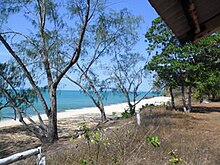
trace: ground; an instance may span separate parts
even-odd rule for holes
[[[61,139],[53,145],[43,147],[46,156],[47,164],[55,165],[56,164],[80,164],[82,165],[84,160],[88,164],[98,164],[102,165],[109,164],[141,165],[152,164],[169,164],[169,161],[178,161],[183,164],[190,164],[207,165],[220,164],[220,152],[219,154],[220,145],[219,141],[220,137],[220,103],[210,103],[208,104],[204,104],[194,105],[194,111],[191,113],[168,111],[163,107],[146,107],[141,113],[142,124],[138,127],[135,123],[135,118],[115,120],[110,121],[104,124],[95,134],[89,134],[93,141],[97,132],[102,136],[101,141],[93,143],[87,141],[83,138],[74,139],[70,138],[74,135],[74,130],[80,125],[73,124],[77,122],[73,120],[64,120],[59,122],[59,127]],[[40,145],[39,141],[30,134],[24,135],[25,130],[19,127],[8,127],[0,130],[0,157],[2,157]],[[146,142],[146,136],[159,136],[160,147],[155,148],[154,146]],[[33,158],[19,163],[17,164],[32,164]]]

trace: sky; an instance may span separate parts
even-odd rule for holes
[[[146,47],[147,49],[147,43],[143,40],[145,40],[144,34],[145,34],[147,30],[151,25],[152,20],[158,17],[157,13],[147,0],[110,0],[110,8],[114,9],[115,10],[119,10],[124,8],[128,8],[131,13],[135,15],[140,16],[145,20],[141,23],[141,27],[139,31],[140,40],[138,43],[136,48],[138,52],[144,55],[145,56],[147,56]],[[20,29],[24,27],[24,24],[22,20],[20,20],[19,16],[16,16],[9,20],[9,25],[12,26],[17,26],[14,28]],[[9,56],[6,50],[2,48],[1,44],[0,46],[0,53],[1,59],[0,57],[0,62],[4,62],[5,60],[9,59]],[[78,89],[69,82],[64,80],[63,82],[62,80],[62,89],[67,90],[74,89]],[[150,79],[146,82],[144,82],[140,89],[141,91],[145,91],[149,89],[152,84],[151,83],[152,79]],[[25,28],[27,28],[29,24],[25,24]]]
[[[148,56],[147,51],[146,53],[147,44],[145,41],[145,33],[147,32],[148,28],[150,28],[152,20],[153,20],[158,17],[158,15],[154,9],[150,4],[148,0],[111,0],[111,4],[110,8],[117,10],[123,9],[124,8],[128,8],[131,13],[135,15],[140,16],[143,18],[143,22],[141,23],[141,27],[139,31],[140,40],[137,44],[137,48],[136,46],[137,51],[145,56]],[[149,74],[149,76],[145,82],[140,86],[140,91],[147,91],[151,88],[152,84],[152,78]],[[65,85],[64,84],[64,89],[70,89],[74,88],[73,84],[67,82],[69,81],[62,81]]]

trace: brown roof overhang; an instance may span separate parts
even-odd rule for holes
[[[149,1],[154,8],[161,17],[172,30],[181,43],[184,43],[190,41],[196,41],[220,29],[220,0],[149,0]]]

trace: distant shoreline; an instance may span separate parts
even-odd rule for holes
[[[70,118],[77,118],[79,119],[92,117],[96,117],[100,118],[100,112],[97,107],[86,107],[88,108],[74,109],[70,109],[66,110],[63,112],[58,112],[57,116],[58,118],[58,120],[64,120]],[[136,108],[137,110],[146,105],[146,104],[151,105],[162,105],[170,101],[170,97],[158,96],[160,97],[153,97],[148,99],[144,99],[139,102],[136,106]],[[113,104],[105,106],[105,110],[107,117],[112,116],[113,113],[116,113],[117,116],[120,116],[121,112],[122,112],[129,107],[128,106],[127,103],[121,103],[117,104]],[[12,119],[8,119],[0,121],[0,128],[13,126],[17,126],[22,125],[19,121],[16,121]],[[42,115],[43,120],[46,120],[47,118],[45,114]],[[33,116],[32,119],[35,121],[37,121],[37,116]]]
[[[58,90],[57,93],[57,108],[58,112],[63,112],[68,109],[79,109],[87,107],[93,107],[95,106],[91,99],[84,93],[82,91],[74,90]],[[124,95],[120,92],[106,91],[108,92],[104,92],[103,102],[105,106],[108,105],[117,104],[126,102],[126,99]],[[14,111],[12,108],[8,107],[9,108],[5,108],[0,111],[0,118],[3,120],[8,120],[9,118],[13,119],[14,117]],[[40,112],[38,113],[44,114],[45,112],[40,100],[36,98],[33,103],[34,107]],[[138,96],[139,99],[143,97],[147,93],[147,96],[158,96],[155,92],[138,92],[139,98]],[[43,96],[48,105],[50,104],[50,99],[49,92],[43,91],[42,92]],[[24,110],[31,116],[32,116],[36,115],[33,110],[29,107],[28,107]],[[132,98],[134,94],[130,93],[130,97]],[[4,98],[3,101],[4,103]]]

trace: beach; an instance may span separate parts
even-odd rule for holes
[[[73,109],[66,110],[63,112],[58,112],[57,116],[58,120],[64,120],[72,118],[78,119],[80,121],[81,119],[81,121],[87,118],[95,118],[99,119],[100,117],[100,112],[98,108],[96,107],[87,107],[89,108]],[[159,105],[163,105],[170,101],[170,97],[160,96],[158,97],[153,97],[148,99],[144,99],[139,102],[136,106],[136,110],[138,110],[144,106],[149,105],[155,105],[155,106]],[[120,116],[122,112],[124,112],[128,107],[127,103],[122,103],[118,104],[114,104],[105,106],[105,110],[107,117],[109,117],[113,116],[113,113],[116,116]],[[9,120],[4,120],[0,122],[0,128],[12,126],[17,126],[22,124],[18,121],[17,121],[11,119],[7,119]],[[45,114],[40,115],[42,116],[43,120],[46,120],[47,118]],[[31,118],[35,121],[37,121],[37,116],[34,116]]]

